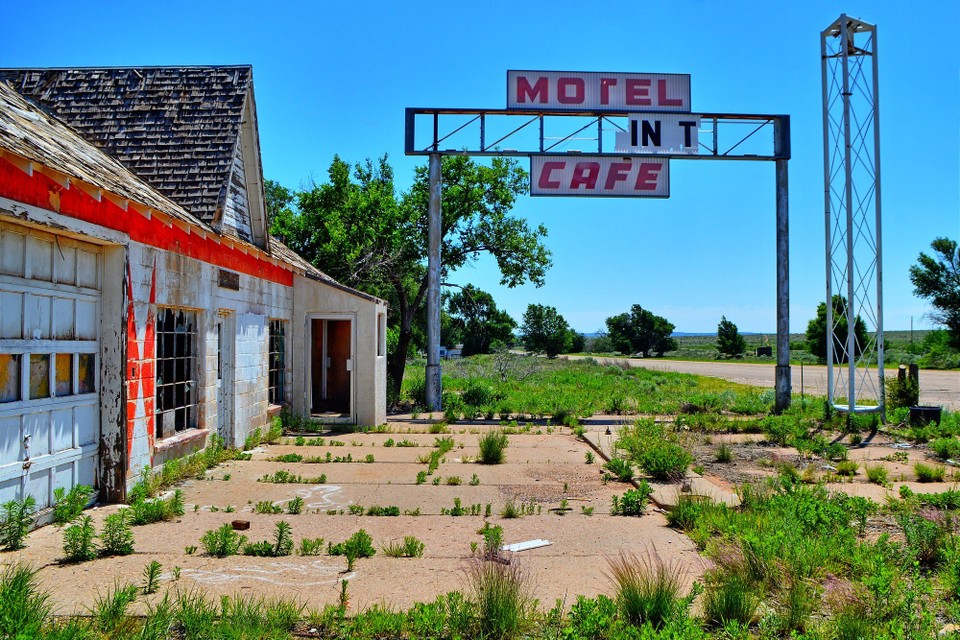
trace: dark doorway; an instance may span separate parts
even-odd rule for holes
[[[314,319],[311,322],[311,362],[312,396],[311,409],[312,413],[351,414],[351,362],[352,324],[350,320],[336,320]]]

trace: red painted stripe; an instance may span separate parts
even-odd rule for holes
[[[124,211],[106,198],[97,201],[78,188],[65,189],[37,171],[31,177],[6,160],[0,160],[0,196],[49,210],[128,234],[131,240],[196,259],[261,279],[287,286],[293,286],[293,271],[257,257],[184,231],[175,226],[169,227],[153,217],[148,219],[132,210]]]

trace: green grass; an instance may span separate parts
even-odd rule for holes
[[[566,417],[580,418],[611,411],[632,414],[678,414],[683,406],[706,402],[720,411],[750,415],[766,415],[772,404],[772,394],[755,388],[708,377],[599,364],[591,360],[552,360],[514,355],[514,364],[503,373],[497,368],[493,356],[474,356],[445,362],[443,382],[445,397],[465,393],[479,382],[491,385],[493,393],[489,403],[483,407],[464,406],[465,413],[475,410],[505,420],[517,418]],[[423,383],[423,361],[411,361],[406,368],[402,395],[412,402],[416,391]]]

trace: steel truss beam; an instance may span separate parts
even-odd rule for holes
[[[438,152],[446,155],[495,156],[566,155],[573,153],[622,157],[625,153],[614,151],[614,132],[627,130],[629,116],[637,113],[504,110],[498,109],[464,109],[406,108],[405,154],[426,156]],[[790,159],[789,115],[776,115],[697,113],[701,118],[699,153],[677,154],[641,154],[645,156],[693,160],[716,160],[767,161],[786,160]],[[573,150],[565,147],[577,143],[580,148]]]

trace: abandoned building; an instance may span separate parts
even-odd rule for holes
[[[364,425],[382,424],[386,418],[386,303],[335,282],[269,235],[251,66],[220,67],[0,70],[0,503],[32,495],[40,508],[51,505],[54,488],[86,484],[97,488],[101,502],[121,501],[143,468],[202,448],[214,433],[236,446],[285,406],[295,414]]]

